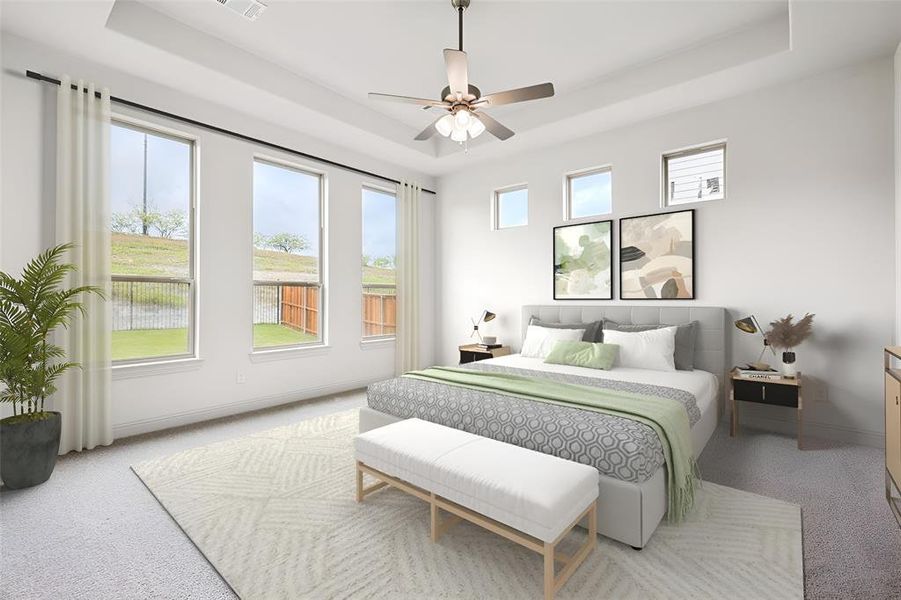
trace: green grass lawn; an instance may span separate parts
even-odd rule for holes
[[[176,329],[112,331],[112,360],[128,360],[186,354],[188,346],[188,332],[186,328],[174,328]],[[253,334],[254,348],[260,348],[291,345],[316,341],[317,337],[277,324],[255,324]]]
[[[170,239],[134,234],[112,233],[112,273],[116,275],[131,275],[177,277],[185,277],[188,271],[188,246],[185,240]],[[318,262],[315,257],[254,248],[253,268],[259,278],[268,279],[267,273],[271,273],[273,278],[288,279],[296,275],[298,280],[314,280]],[[395,269],[382,269],[368,266],[363,268],[363,282],[367,284],[395,284]]]
[[[255,324],[253,327],[253,333],[254,347],[259,348],[307,343],[316,341],[318,337],[278,324]]]
[[[128,360],[140,358],[147,358],[185,354],[188,350],[188,330],[184,328],[177,328],[173,329],[112,331],[112,360]]]

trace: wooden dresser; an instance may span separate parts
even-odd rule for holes
[[[885,439],[886,461],[886,498],[900,527],[901,525],[901,497],[899,497],[901,486],[901,369],[893,367],[893,358],[901,360],[901,347],[885,347],[884,352],[885,382]]]

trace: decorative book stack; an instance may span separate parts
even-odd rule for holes
[[[782,375],[778,371],[772,370],[742,369],[737,369],[738,374],[742,377],[752,379],[775,380],[782,379]]]
[[[485,350],[490,350],[502,347],[502,344],[494,343],[496,344],[490,344],[481,343],[477,344],[474,344],[479,348]]]

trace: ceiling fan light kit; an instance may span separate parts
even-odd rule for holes
[[[550,97],[554,95],[553,83],[545,83],[482,96],[480,89],[469,83],[467,55],[463,50],[463,15],[471,0],[451,0],[451,4],[458,14],[458,49],[444,49],[444,55],[449,85],[442,90],[439,100],[378,93],[370,93],[369,97],[374,99],[415,104],[427,110],[434,107],[444,109],[448,113],[439,117],[414,138],[418,141],[427,140],[437,133],[463,145],[470,139],[474,139],[486,131],[503,141],[513,136],[514,132],[483,112],[483,108]]]

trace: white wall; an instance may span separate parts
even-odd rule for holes
[[[114,423],[119,436],[362,386],[393,374],[393,343],[361,346],[361,185],[366,182],[384,185],[347,171],[301,161],[289,155],[280,157],[325,171],[328,192],[327,279],[328,348],[262,361],[251,360],[251,191],[252,157],[256,150],[279,158],[278,154],[220,135],[154,119],[137,111],[132,116],[166,124],[199,137],[199,217],[200,361],[175,372],[165,370],[115,375],[113,387]],[[434,180],[385,161],[365,156],[193,98],[169,89],[7,34],[2,41],[2,131],[2,208],[0,269],[17,273],[29,258],[52,243],[55,145],[55,87],[23,78],[26,68],[102,82],[118,95],[265,139],[397,178],[413,178],[434,190]],[[433,264],[434,196],[423,193],[422,228],[422,288],[424,360],[431,363],[434,293]],[[246,384],[235,383],[239,372],[246,377]]]
[[[438,333],[436,355],[443,363],[456,361],[456,346],[467,339],[468,318],[488,307],[500,316],[485,329],[518,348],[520,332],[520,305],[552,301],[552,227],[562,223],[563,173],[603,164],[613,164],[614,218],[660,211],[660,155],[664,151],[724,138],[728,138],[727,200],[696,205],[697,305],[725,306],[735,319],[752,312],[765,322],[787,314],[816,313],[815,336],[798,349],[799,364],[805,376],[806,420],[817,433],[879,444],[883,433],[881,347],[891,341],[895,309],[892,150],[892,65],[889,57],[786,85],[760,91],[495,162],[474,165],[463,172],[442,178],[439,185]],[[528,227],[489,231],[491,190],[521,181],[529,183],[530,211]],[[730,364],[756,359],[761,340],[729,328]],[[795,416],[783,410],[749,406],[742,419],[789,430]]]

